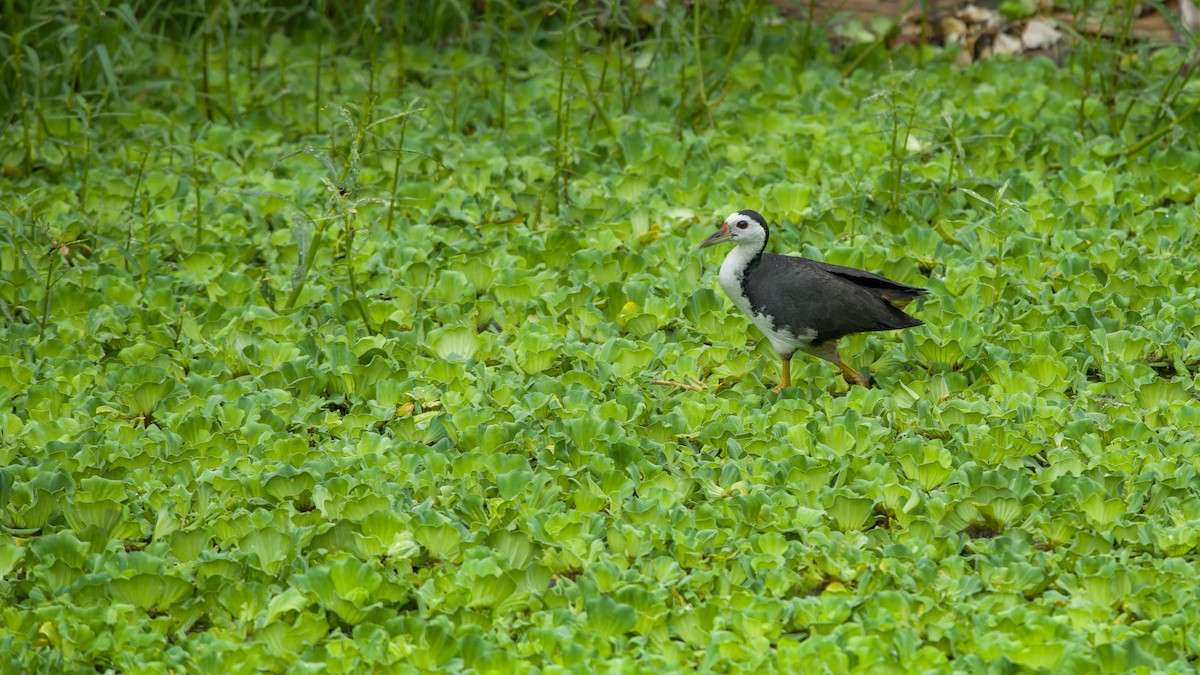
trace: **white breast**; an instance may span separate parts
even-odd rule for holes
[[[795,335],[782,326],[777,329],[771,318],[764,314],[754,312],[749,299],[745,294],[741,283],[743,271],[754,258],[755,252],[748,246],[736,246],[726,257],[720,268],[719,279],[722,288],[738,309],[742,311],[763,333],[779,353],[789,355],[799,348],[805,347],[815,339],[816,334],[812,331],[806,331],[801,335]]]
[[[720,268],[719,275],[720,284],[727,295],[741,311],[749,316],[753,314],[749,299],[744,294],[741,284],[742,274],[748,264],[753,260],[754,252],[749,247],[741,246],[735,246],[733,250],[726,256]]]

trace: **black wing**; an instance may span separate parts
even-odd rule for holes
[[[803,261],[828,272],[852,281],[859,285],[879,289],[902,292],[910,294],[915,298],[928,293],[926,289],[903,284],[873,273],[855,268],[843,266],[802,258],[791,258],[794,260]],[[778,256],[786,258],[789,256]]]
[[[816,332],[816,343],[831,340],[853,333],[901,329],[921,325],[921,321],[898,309],[913,299],[927,293],[925,289],[905,285],[866,271],[795,257],[764,254],[755,266],[747,272],[746,288],[753,310],[772,315],[777,326],[785,327],[795,335],[812,331]]]

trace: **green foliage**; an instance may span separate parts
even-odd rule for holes
[[[832,51],[817,27],[773,16],[769,3],[507,3],[494,0],[360,5],[206,2],[201,13],[162,3],[18,3],[0,28],[0,116],[0,671],[238,672],[323,669],[329,672],[890,671],[1189,672],[1200,655],[1196,557],[1200,551],[1200,330],[1197,237],[1200,149],[1193,108],[1200,95],[1182,49],[1136,50],[1125,61],[1103,40],[1082,43],[1059,68],[1044,59],[987,61],[962,71],[932,52]],[[693,250],[721,216],[752,207],[770,216],[775,250],[871,269],[932,290],[914,309],[925,328],[851,338],[842,353],[871,370],[878,389],[849,389],[825,362],[795,361],[796,390],[772,394],[777,372],[770,350],[716,288],[714,257]]]

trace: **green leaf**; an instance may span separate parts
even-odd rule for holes
[[[27,548],[19,547],[11,541],[6,541],[0,540],[0,581],[10,581],[10,575],[17,566],[24,559]]]
[[[828,510],[840,530],[846,531],[859,530],[864,526],[874,507],[874,502],[866,498],[851,497],[844,495],[838,495],[833,498]]]
[[[172,576],[142,573],[126,578],[116,578],[109,582],[110,592],[117,601],[131,604],[142,610],[156,609],[162,612],[189,595],[193,590],[191,584],[182,579]]]
[[[273,528],[251,530],[239,540],[238,546],[247,553],[253,556],[253,565],[272,575],[278,572],[282,566],[292,555],[294,546],[291,538],[285,534]]]
[[[428,339],[435,353],[443,359],[450,359],[469,360],[479,348],[479,340],[475,332],[467,328],[443,328],[431,332]]]
[[[586,603],[587,619],[588,626],[601,636],[610,640],[622,636],[634,628],[637,622],[637,616],[633,608],[628,605],[618,603],[605,595],[595,600]]]

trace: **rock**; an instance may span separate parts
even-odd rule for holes
[[[1034,50],[1045,49],[1058,43],[1063,37],[1053,20],[1039,18],[1028,21],[1022,33],[1020,41],[1026,50]]]
[[[992,48],[993,55],[1011,54],[1020,54],[1022,51],[1022,41],[1004,33],[1000,33],[996,35]]]
[[[1001,22],[1001,17],[997,11],[981,8],[973,4],[969,4],[958,11],[957,17],[967,24],[982,27],[984,30],[997,28]]]
[[[941,27],[944,38],[947,42],[952,41],[961,41],[967,36],[967,25],[961,20],[952,16],[948,16],[941,19]]]

